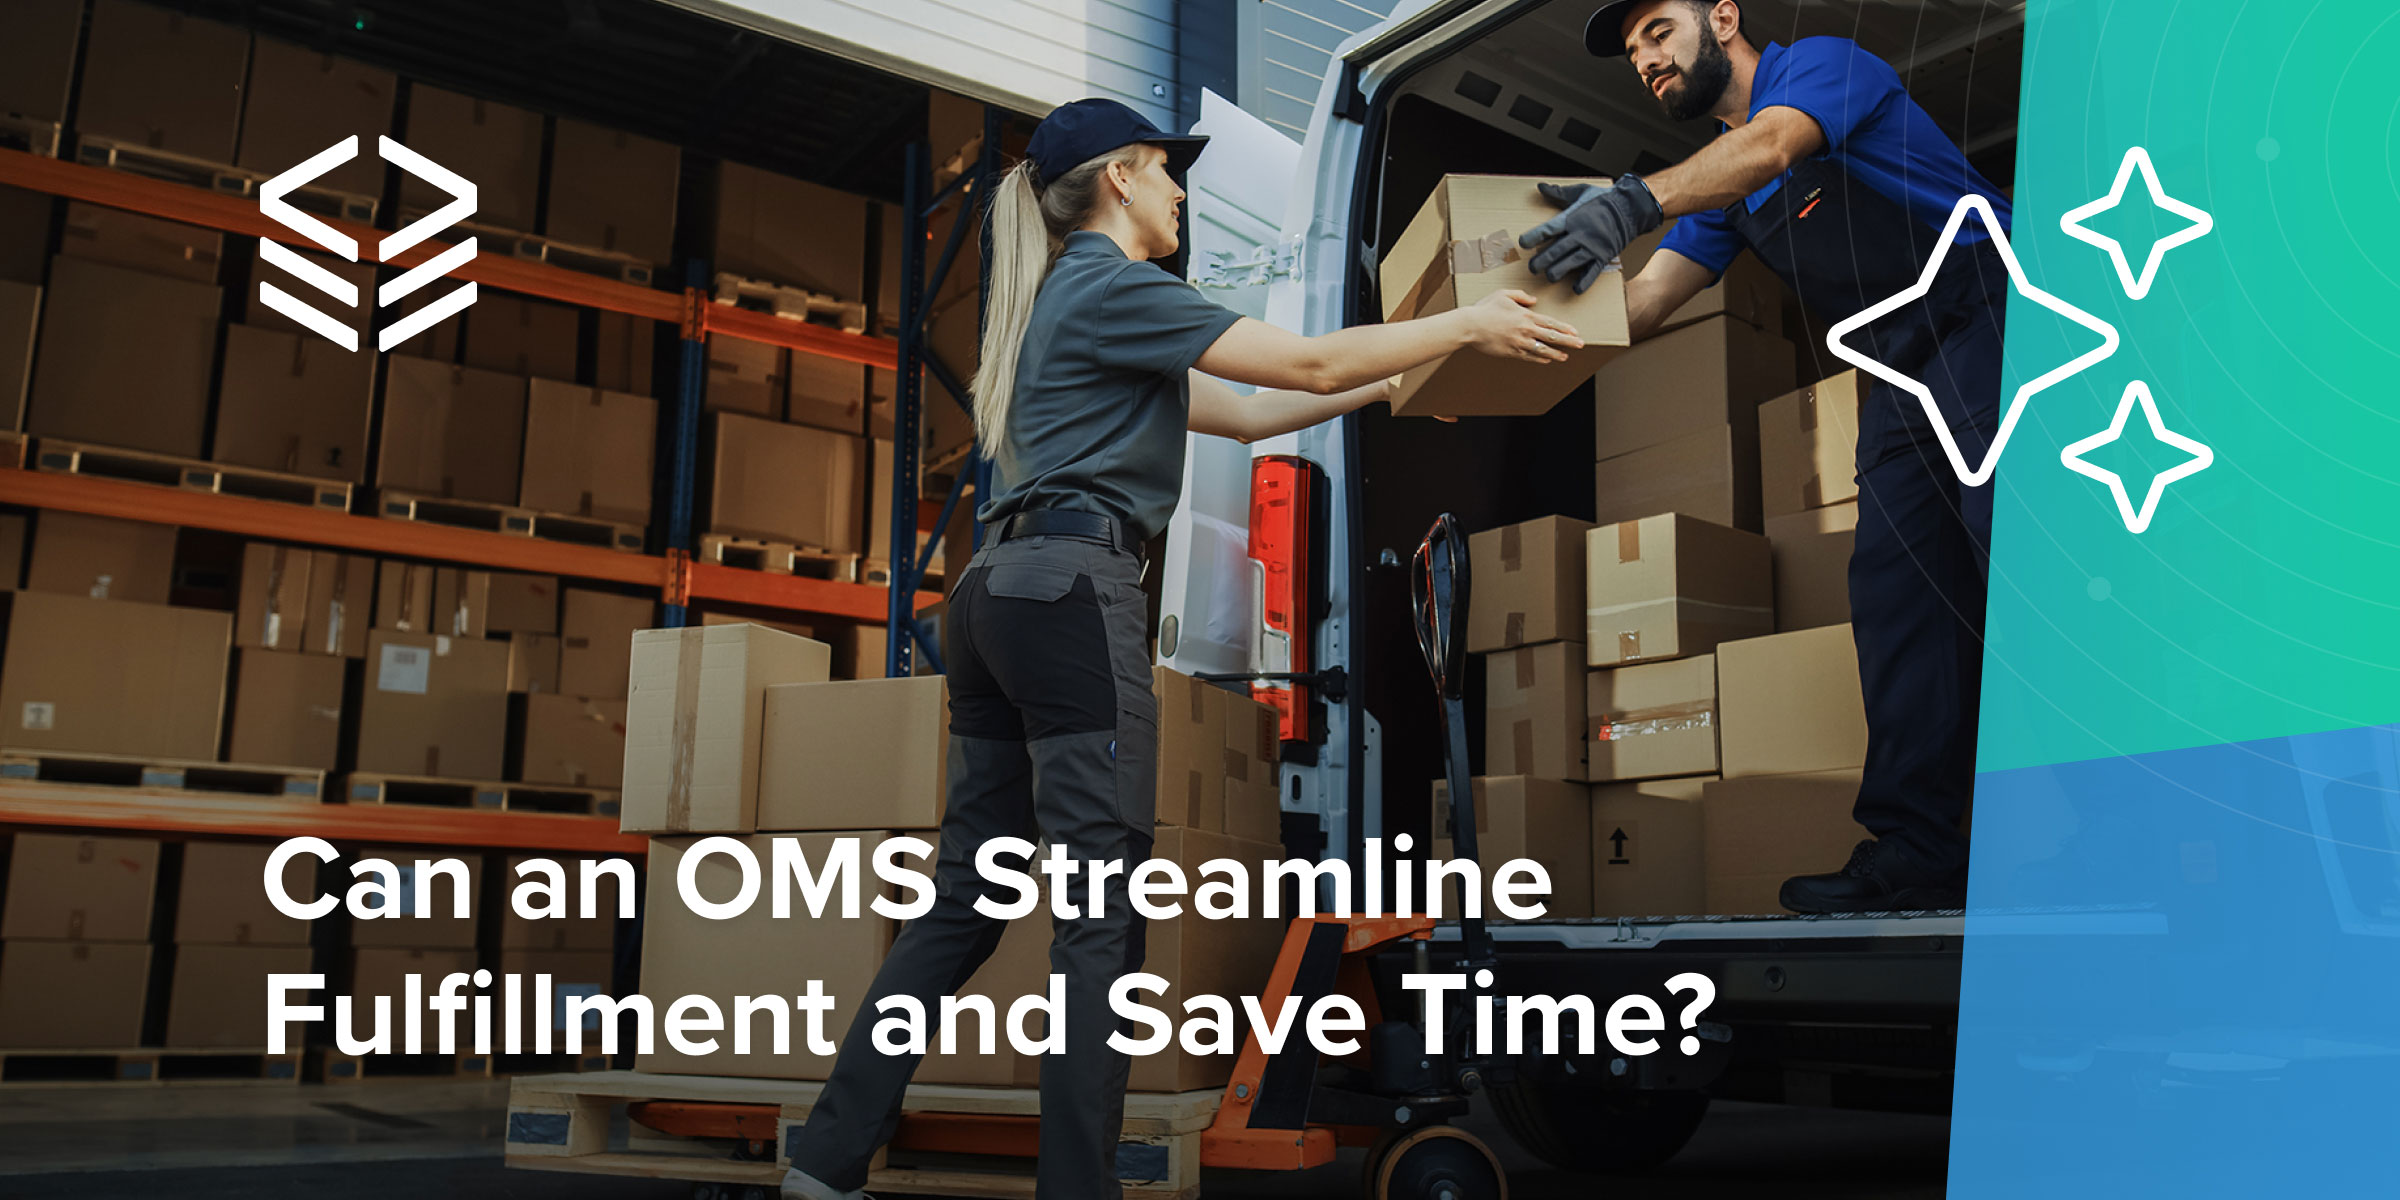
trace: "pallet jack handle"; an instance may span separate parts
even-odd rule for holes
[[[1453,857],[1480,863],[1474,797],[1472,793],[1463,687],[1466,670],[1466,615],[1471,596],[1471,577],[1466,546],[1451,513],[1438,515],[1415,553],[1410,576],[1415,632],[1444,711],[1445,766]],[[1484,918],[1468,915],[1467,884],[1460,880],[1458,906],[1469,998],[1484,991],[1475,982],[1475,971],[1496,966],[1497,954]]]

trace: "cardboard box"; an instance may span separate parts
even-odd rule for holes
[[[720,165],[713,264],[717,271],[763,279],[855,302],[864,296],[864,249],[868,199],[731,162]]]
[[[780,421],[784,414],[790,357],[788,349],[712,333],[707,342],[707,374],[703,395],[704,408],[713,412],[730,412]]]
[[[691,832],[749,833],[756,828],[761,776],[761,740],[766,688],[780,684],[824,682],[829,674],[830,650],[825,644],[749,624],[643,630],[632,638],[621,830],[630,833]]]
[[[177,527],[88,515],[65,510],[45,510],[34,526],[32,552],[26,578],[27,589],[95,598],[166,604],[172,590]]]
[[[86,137],[101,137],[216,163],[232,162],[252,39],[246,29],[191,17],[133,0],[94,0],[77,108],[75,129]]]
[[[1796,352],[1786,340],[1739,320],[1716,318],[1648,338],[1600,368],[1593,380],[1596,394],[1595,460],[1603,460],[1720,426],[1733,428],[1736,445],[1756,446],[1758,404],[1793,388]]]
[[[176,947],[163,1044],[170,1049],[240,1048],[262,1049],[270,1044],[269,1011],[271,974],[305,974],[311,971],[313,952],[306,946],[184,944]],[[306,1043],[307,1022],[288,1021],[284,1030],[286,1049],[298,1049]],[[293,1003],[323,1002],[311,992],[291,998]]]
[[[551,783],[598,788],[616,788],[622,784],[626,736],[625,701],[564,696],[553,694],[527,695],[521,779],[530,783]]]
[[[520,504],[542,511],[639,525],[648,523],[655,477],[653,451],[658,419],[656,403],[646,397],[535,378],[530,382]]]
[[[1587,534],[1587,663],[1597,667],[1706,653],[1721,641],[1760,635],[1773,627],[1771,551],[1764,537],[1680,515],[1666,514],[1595,528]]]
[[[394,354],[387,361],[382,437],[376,480],[383,487],[439,497],[512,505],[517,502],[527,382],[515,375]]]
[[[83,25],[83,0],[18,0],[9,7],[10,37],[0,45],[0,112],[13,113],[39,121],[64,122],[72,77]]]
[[[231,631],[226,613],[28,591],[16,596],[7,638],[6,671],[0,674],[0,743],[25,751],[86,752],[203,761],[216,759]]]
[[[362,555],[347,555],[255,542],[245,546],[234,634],[236,646],[351,657],[364,655],[375,560]]]
[[[375,344],[368,336],[377,307],[375,298],[378,264],[372,261],[353,262],[321,253],[299,251],[300,257],[357,287],[359,303],[345,315],[338,304],[254,253],[250,271],[251,284],[241,322],[251,327],[314,337],[315,333],[260,301],[257,283],[269,282],[291,295],[307,298],[312,306],[332,313],[360,332],[360,357],[373,361],[364,351]],[[441,294],[442,288],[422,289],[401,304],[403,312],[414,312],[413,303],[422,303],[426,296]],[[417,346],[431,339],[431,331],[395,348],[395,352],[418,353]]]
[[[51,230],[59,203],[53,194],[0,185],[0,280],[36,289],[44,283],[52,249]]]
[[[1157,790],[1155,820],[1158,825],[1208,829],[1222,826],[1226,694],[1222,689],[1163,666],[1153,666],[1153,691],[1158,707]]]
[[[479,290],[477,302],[466,310],[464,361],[466,365],[521,376],[574,379],[578,349],[578,314],[575,309],[500,292]]]
[[[887,628],[878,625],[846,624],[826,630],[823,638],[832,648],[831,676],[837,680],[859,680],[884,678],[887,667],[889,637]]]
[[[1756,445],[1737,440],[1733,427],[1719,426],[1599,462],[1595,466],[1595,517],[1605,525],[1663,513],[1677,513],[1756,533],[1760,529]]]
[[[487,634],[486,614],[490,579],[490,572],[443,568],[435,572],[432,615],[433,632],[446,632],[455,637],[481,638]]]
[[[1003,1087],[1039,1087],[1041,1055],[1018,1055],[1008,1037],[1011,1007],[1026,996],[1047,995],[1051,971],[1050,950],[1055,933],[1048,891],[1044,890],[1036,910],[1009,923],[994,951],[957,993],[960,999],[978,998],[991,1003],[992,1052],[984,1054],[980,1040],[984,1027],[981,1016],[961,1015],[957,1022],[958,1047],[954,1052],[942,1053],[937,1032],[911,1081],[915,1084]],[[1028,1034],[1039,1037],[1045,1028],[1042,1018],[1028,1012]]]
[[[1567,517],[1553,516],[1469,535],[1470,570],[1474,591],[1468,614],[1467,650],[1478,654],[1552,641],[1580,642],[1585,634],[1581,611],[1586,533],[1593,524]]]
[[[1548,875],[1552,890],[1542,899],[1549,917],[1590,917],[1592,878],[1589,788],[1583,783],[1516,776],[1473,778],[1478,861],[1482,868],[1484,916],[1501,920],[1491,901],[1490,884],[1509,860],[1526,859],[1539,864]],[[1447,860],[1455,856],[1446,780],[1433,782],[1433,810],[1430,858]],[[1444,916],[1458,916],[1456,885],[1445,880],[1441,904]]]
[[[764,690],[756,827],[763,831],[840,829],[865,824],[897,830],[929,830],[941,826],[947,782],[948,696],[943,676],[773,685]]]
[[[1223,832],[1241,841],[1273,845],[1282,844],[1280,774],[1280,715],[1276,710],[1241,693],[1227,693],[1224,698],[1226,739]]]
[[[213,286],[62,256],[53,261],[26,424],[28,433],[194,459],[201,453],[209,387],[215,362],[221,291]]]
[[[1393,412],[1414,415],[1528,415],[1546,412],[1630,344],[1621,272],[1609,269],[1587,292],[1577,296],[1571,279],[1553,283],[1531,273],[1524,264],[1530,254],[1517,248],[1518,235],[1558,215],[1535,188],[1540,182],[1583,182],[1606,186],[1606,179],[1566,180],[1519,176],[1446,175],[1381,260],[1380,275],[1384,320],[1394,322],[1472,306],[1499,289],[1522,289],[1536,297],[1536,310],[1572,324],[1586,344],[1561,363],[1535,363],[1462,351],[1406,373],[1392,403]]]
[[[403,1053],[409,1007],[406,1000],[406,976],[420,975],[418,1011],[424,1052],[438,1050],[439,1016],[424,1001],[436,994],[443,980],[452,973],[474,974],[478,959],[473,949],[396,947],[377,946],[356,950],[346,991],[353,999],[353,1011],[362,1026],[376,1014],[378,998],[387,998],[393,1053]],[[455,1048],[462,1051],[472,1048],[471,1022],[458,1021]],[[501,1019],[498,1000],[494,1000],[495,1022]],[[524,1045],[530,1050],[532,1043],[529,1030]],[[333,1016],[331,1001],[327,1002],[329,1017]]]
[[[1858,503],[1850,501],[1768,519],[1765,528],[1773,551],[1777,632],[1784,632],[1850,622],[1848,567],[1855,545]]]
[[[481,901],[481,853],[454,847],[418,849],[376,846],[369,855],[392,862],[397,878],[398,911],[366,919],[350,916],[350,944],[363,950],[368,947],[419,950],[459,950],[470,956],[465,970],[474,971],[473,953]],[[446,859],[458,862],[464,869],[467,916],[456,916],[459,887],[449,869],[427,871],[430,907],[419,907],[417,894],[421,863],[437,866]]]
[[[495,1046],[505,1038],[505,994],[497,992],[497,979],[513,974],[521,977],[518,1013],[521,1044],[529,1050],[535,1044],[536,1030],[544,1026],[550,1030],[553,1050],[564,1050],[570,999],[599,995],[613,995],[614,954],[608,949],[568,950],[505,948],[500,951],[494,1002]],[[602,1018],[597,1012],[580,1011],[584,1054],[597,1051]],[[536,979],[544,975],[550,976],[548,1011],[536,1011],[542,1000]]]
[[[1588,779],[1594,782],[1631,780],[1714,773],[1718,770],[1717,671],[1714,655],[1699,655],[1688,658],[1637,664],[1587,673],[1585,710],[1588,715]]]
[[[681,151],[674,145],[561,117],[555,122],[545,232],[550,237],[585,247],[626,254],[649,264],[665,264],[672,256]]]
[[[506,638],[509,649],[509,671],[508,690],[513,693],[541,694],[555,694],[559,692],[560,640],[556,635],[513,633]]]
[[[1493,774],[1526,775],[1547,779],[1583,780],[1586,773],[1585,648],[1573,642],[1553,642],[1485,655],[1486,689],[1484,740],[1486,771]]]
[[[485,630],[490,634],[519,633],[555,635],[559,631],[560,599],[559,581],[556,576],[508,572],[491,572],[488,579]]]
[[[477,184],[477,222],[526,233],[535,229],[536,201],[542,165],[543,118],[536,113],[411,82],[405,143],[412,149]],[[448,201],[448,194],[426,181],[401,171],[400,202],[405,213],[429,212]]]
[[[450,637],[481,638],[488,632],[487,612],[491,573],[399,560],[384,560],[378,565],[374,628],[413,633],[434,633]]]
[[[173,941],[180,943],[235,945],[308,946],[313,923],[281,914],[269,901],[264,888],[265,873],[275,842],[192,841],[184,844]],[[281,876],[286,895],[304,902],[318,894],[315,885],[320,860],[306,854],[289,857]],[[346,890],[348,877],[336,874]]]
[[[236,163],[244,168],[275,173],[286,171],[348,136],[360,137],[362,154],[318,176],[312,186],[372,199],[382,196],[385,164],[374,151],[374,138],[391,130],[397,81],[392,72],[261,36],[254,43]]]
[[[1702,789],[1716,777],[1706,776],[1594,785],[1590,790],[1594,892],[1592,917],[1695,916],[1707,912],[1701,806]]]
[[[654,395],[655,380],[654,359],[659,322],[622,313],[596,311],[595,356],[595,384],[601,388],[648,397]]]
[[[789,542],[839,554],[859,551],[862,481],[866,475],[864,438],[720,412],[714,416],[709,532]]]
[[[676,891],[681,860],[696,838],[655,838],[650,844],[641,976],[644,994],[660,1005],[686,994],[711,997],[725,1018],[715,1054],[687,1055],[662,1038],[635,1065],[644,1072],[792,1079],[825,1079],[834,1056],[811,1054],[804,1016],[789,1011],[790,998],[807,994],[812,980],[821,980],[823,993],[836,999],[823,1022],[824,1035],[838,1044],[861,1005],[895,933],[895,924],[866,907],[876,881],[866,866],[885,833],[868,832],[755,835],[743,838],[764,871],[771,862],[775,837],[793,838],[811,866],[823,862],[838,837],[858,838],[863,879],[858,917],[843,918],[838,907],[821,917],[808,918],[803,907],[792,919],[776,920],[768,903],[757,903],[730,920],[709,920],[692,913]],[[771,1018],[754,1017],[750,1053],[734,1054],[734,997],[782,996],[790,1022],[790,1055],[771,1054]],[[738,869],[728,855],[714,854],[696,870],[695,891],[717,903],[732,899],[739,887]],[[930,863],[913,859],[909,865],[930,874]]]
[[[657,607],[652,599],[568,587],[563,594],[559,689],[564,695],[603,698],[627,697],[633,635],[654,625]]]
[[[1770,519],[1858,498],[1856,462],[1860,406],[1864,389],[1859,373],[1853,370],[1768,401],[1760,407],[1762,511]]]
[[[788,369],[788,396],[785,417],[789,422],[851,434],[867,433],[866,367],[810,354],[792,354]]]
[[[1705,899],[1708,913],[1734,915],[1777,914],[1784,912],[1778,898],[1782,883],[1793,876],[1838,870],[1859,841],[1871,836],[1851,818],[1860,783],[1860,771],[1849,770],[1802,774],[1754,776],[1706,783],[1700,804],[1706,873]]]
[[[153,838],[85,836],[25,832],[16,834],[10,847],[5,907],[0,905],[0,938],[73,940],[107,942],[140,942],[149,939],[162,843]]]
[[[1863,768],[1868,737],[1852,627],[1843,624],[1724,643],[1717,649],[1723,773],[1726,778]]]
[[[27,557],[29,521],[25,514],[0,514],[0,587],[12,590],[22,585]]]
[[[141,1042],[152,946],[140,943],[10,940],[0,945],[0,1049],[79,1049],[133,1047]]]
[[[61,230],[60,255],[203,284],[217,284],[225,236],[218,231],[116,208],[70,201]]]
[[[1718,316],[1735,317],[1768,333],[1784,334],[1784,307],[1790,291],[1754,254],[1739,254],[1718,277],[1716,282],[1662,320],[1658,331],[1663,332]],[[1637,278],[1676,223],[1672,218],[1661,227],[1627,245],[1619,259],[1626,279]]]
[[[1244,863],[1252,890],[1249,920],[1217,920],[1196,916],[1187,898],[1183,918],[1148,922],[1143,971],[1161,976],[1169,983],[1163,994],[1136,993],[1143,1004],[1181,1019],[1186,998],[1207,993],[1232,998],[1260,993],[1281,948],[1288,921],[1261,916],[1263,863],[1283,857],[1281,846],[1245,842],[1211,831],[1168,827],[1158,829],[1152,856],[1180,864],[1196,889],[1202,881],[1199,865],[1218,857]],[[1230,1078],[1239,1054],[1195,1055],[1184,1051],[1179,1038],[1165,1051],[1132,1058],[1130,1092],[1181,1092],[1222,1087]]]
[[[32,378],[31,368],[41,309],[42,289],[38,286],[10,281],[0,281],[0,421],[10,430],[22,428],[26,401]]]
[[[583,883],[587,862],[606,861],[625,862],[620,858],[595,859],[569,854],[523,855],[510,855],[505,864],[504,894],[511,896],[543,877],[520,874],[521,865],[539,858],[555,863],[561,872],[567,916],[532,919],[519,915],[513,902],[503,903],[499,944],[503,950],[610,951],[613,947],[620,886],[612,875],[595,873],[594,916],[582,916]]]
[[[369,412],[374,380],[374,356],[346,350],[311,333],[302,335],[237,324],[227,326],[213,458],[218,462],[354,483],[366,482]]]
[[[346,660],[338,657],[244,648],[237,668],[228,759],[236,763],[310,768],[329,771],[337,768]]]
[[[359,723],[356,767],[361,772],[494,781],[502,776],[506,729],[508,650],[504,643],[375,629],[370,636]]]

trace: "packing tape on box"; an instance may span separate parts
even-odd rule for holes
[[[1245,783],[1249,781],[1249,755],[1238,749],[1227,747],[1224,752],[1224,775],[1231,781]]]
[[[1641,561],[1642,555],[1639,522],[1628,521],[1617,524],[1618,538],[1618,560],[1621,564]]]
[[[671,765],[664,826],[669,832],[687,829],[690,820],[692,779],[695,754],[695,723],[697,712],[697,696],[701,674],[702,643],[699,629],[687,629],[678,646],[673,721],[670,740]]]
[[[1514,525],[1503,527],[1500,531],[1500,554],[1501,566],[1504,573],[1512,573],[1520,570],[1522,563],[1522,527]]]
[[[1450,278],[1479,274],[1522,260],[1514,235],[1504,228],[1474,239],[1455,239],[1449,243],[1447,253],[1437,255],[1392,309],[1387,321],[1412,320],[1425,302]]]
[[[1518,652],[1511,655],[1514,660],[1515,670],[1514,675],[1516,688],[1520,690],[1531,689],[1536,683],[1539,676],[1534,653]]]
[[[1714,625],[1732,630],[1742,636],[1759,636],[1772,632],[1773,618],[1772,606],[1731,605],[1685,597],[1679,595],[1650,600],[1587,608],[1587,638],[1595,646],[1601,639],[1594,635],[1609,617],[1642,610],[1661,609],[1660,616],[1679,624]],[[1637,628],[1618,630],[1618,662],[1630,661],[1645,657],[1641,639],[1641,629]]]
[[[1503,646],[1515,647],[1523,645],[1525,638],[1524,630],[1526,614],[1520,611],[1508,611],[1504,619]]]
[[[1713,701],[1694,701],[1592,716],[1589,721],[1589,740],[1593,742],[1614,742],[1644,735],[1683,732],[1711,728],[1714,724]]]

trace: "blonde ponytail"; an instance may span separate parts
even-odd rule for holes
[[[1036,187],[1034,163],[1024,160],[1002,176],[988,206],[992,248],[978,367],[971,388],[976,435],[985,456],[997,459],[1002,451],[1022,343],[1038,293],[1066,237],[1088,221],[1099,193],[1098,181],[1110,162],[1138,163],[1138,143],[1087,160],[1050,183]]]

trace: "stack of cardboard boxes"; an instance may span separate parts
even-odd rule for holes
[[[156,839],[19,833],[11,841],[5,903],[0,908],[0,1047],[19,1049],[120,1049],[143,1045],[152,947],[150,940],[162,845]]]
[[[474,973],[479,967],[476,912],[480,911],[482,860],[478,855],[458,855],[440,848],[377,847],[377,855],[397,866],[396,904],[371,917],[354,917],[349,923],[350,968],[346,978],[355,1013],[374,1014],[379,1003],[388,1003],[394,1030],[407,1023],[406,977],[412,974],[426,977],[422,994],[427,1000],[449,973]],[[433,1012],[428,1004],[418,1011],[426,1029],[432,1029]],[[421,882],[419,860],[428,860],[432,877]],[[427,910],[417,909],[420,889],[431,903]],[[467,916],[458,916],[458,898],[463,891]],[[442,859],[455,859],[457,870],[441,868]]]
[[[1847,570],[1858,518],[1858,489],[1854,464],[1863,382],[1853,370],[1779,397],[1761,406],[1761,490],[1764,530],[1774,547],[1778,630],[1790,631],[1849,621]]]
[[[642,981],[655,1002],[691,993],[712,997],[729,1012],[734,995],[805,995],[813,979],[837,999],[826,1028],[837,1041],[847,1028],[895,935],[895,923],[862,909],[858,916],[776,920],[763,902],[730,921],[692,915],[674,891],[683,855],[708,834],[743,838],[765,864],[776,836],[793,838],[813,868],[844,838],[858,839],[863,869],[884,840],[900,835],[932,840],[941,820],[947,768],[947,691],[942,677],[830,681],[830,647],[758,625],[737,624],[642,632],[634,641],[622,828],[651,836]],[[1275,859],[1271,760],[1264,706],[1162,669],[1156,679],[1160,703],[1159,812],[1154,854],[1193,869],[1210,858]],[[1279,922],[1187,920],[1153,925],[1145,967],[1187,989],[1241,991],[1263,978],[1280,938]],[[1041,910],[1015,922],[967,990],[996,1000],[998,1008],[1046,986],[1050,918]],[[717,1054],[693,1057],[662,1044],[638,1064],[647,1071],[822,1079],[832,1062],[797,1045],[791,1056],[737,1055],[723,1038]],[[1009,1053],[1003,1040],[997,1052],[930,1055],[916,1077],[922,1083],[1031,1084],[1040,1064]],[[1175,1053],[1138,1062],[1132,1086],[1144,1090],[1189,1090],[1224,1082],[1232,1060]],[[734,863],[714,856],[694,869],[701,895],[723,901],[739,887]],[[930,859],[905,864],[930,873]]]
[[[272,849],[268,843],[196,841],[184,845],[174,925],[174,959],[164,1035],[167,1048],[261,1048],[268,1044],[261,1031],[268,1005],[268,975],[310,972],[312,923],[284,915],[271,905],[261,885]],[[302,899],[313,895],[316,859],[303,855],[288,859],[282,876],[284,894]],[[301,1024],[295,1023],[286,1028],[287,1045],[297,1047],[307,1040]],[[295,1003],[315,1002],[304,993]]]

